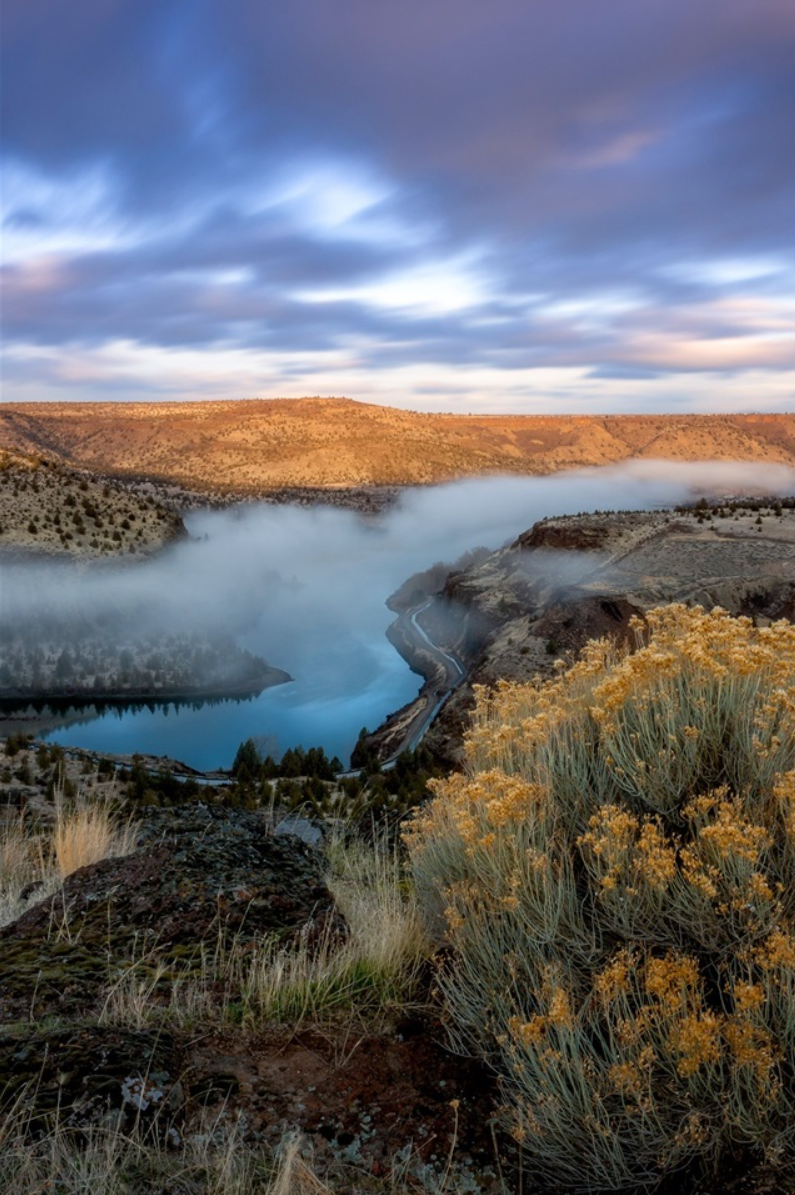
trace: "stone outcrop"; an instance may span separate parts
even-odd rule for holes
[[[468,680],[450,695],[423,741],[441,761],[458,765],[462,759],[462,738],[471,706],[473,684],[492,686],[500,680],[527,681],[550,673],[559,657],[572,657],[591,638],[606,636],[628,639],[630,619],[655,605],[673,601],[695,602],[762,619],[792,618],[795,614],[795,510],[769,507],[756,501],[674,512],[616,512],[545,519],[518,536],[514,542],[470,568],[450,574],[423,615],[423,624],[435,642],[453,652],[469,667]],[[404,650],[412,665],[422,672],[423,662]],[[381,727],[371,736],[375,746],[381,742]],[[405,722],[412,710],[400,711]]]
[[[55,895],[40,902],[0,932],[0,1023],[55,1014],[94,1013],[97,994],[122,969],[143,961],[150,972],[159,964],[180,972],[197,966],[202,944],[216,942],[219,933],[242,942],[267,935],[286,937],[329,912],[332,901],[323,881],[319,853],[293,836],[273,836],[263,815],[211,806],[145,810],[138,850],[124,858],[108,859],[75,872]]]

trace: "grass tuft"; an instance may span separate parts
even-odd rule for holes
[[[213,946],[202,945],[185,974],[174,976],[166,965],[156,960],[156,948],[145,957],[135,959],[109,982],[101,1022],[139,1029],[155,1025],[183,1028],[201,1024],[225,1022],[253,1027],[276,1023],[298,1027],[351,1017],[375,1025],[416,1001],[420,975],[430,949],[413,894],[407,886],[398,849],[384,841],[369,843],[342,835],[328,843],[328,886],[334,896],[337,916],[316,927],[310,923],[298,937],[286,943],[274,936],[251,943],[228,938],[221,927]]]
[[[56,820],[52,835],[52,852],[61,879],[65,879],[79,869],[107,858],[124,856],[133,852],[137,841],[137,831],[130,822],[121,822],[107,802],[78,803],[69,807],[58,802]]]
[[[80,868],[107,858],[127,855],[135,849],[137,832],[131,822],[122,820],[107,800],[90,802],[79,797],[75,802],[66,803],[61,794],[56,792],[56,820],[49,826],[34,824],[23,814],[0,827],[0,927],[14,921],[29,907],[57,891],[68,876]]]

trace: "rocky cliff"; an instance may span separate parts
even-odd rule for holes
[[[731,612],[768,620],[795,617],[795,503],[762,503],[753,499],[672,512],[618,512],[545,519],[517,537],[514,542],[471,567],[450,574],[423,615],[423,624],[437,644],[455,652],[469,669],[467,680],[449,696],[424,741],[441,760],[461,762],[464,723],[472,703],[472,685],[493,686],[502,679],[524,681],[551,673],[558,659],[575,654],[589,638],[605,636],[627,638],[631,618],[660,603],[676,601],[722,606]],[[411,661],[411,644],[401,648]],[[413,663],[423,673],[422,659]]]

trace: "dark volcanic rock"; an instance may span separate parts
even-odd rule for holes
[[[604,518],[594,516],[593,518],[581,517],[574,519],[540,520],[529,530],[520,535],[511,546],[511,550],[544,548],[562,550],[597,551],[603,550],[610,538],[611,529]]]
[[[574,652],[580,650],[589,640],[609,637],[621,643],[631,640],[630,623],[632,618],[642,616],[643,610],[622,597],[587,597],[550,603],[533,626],[535,635],[554,641],[558,650]]]
[[[57,1113],[61,1127],[80,1128],[95,1125],[142,1127],[163,1119],[171,1123],[182,1111],[183,1089],[177,1077],[179,1073],[178,1052],[170,1034],[160,1031],[132,1031],[96,1026],[68,1026],[42,1027],[28,1025],[0,1028],[0,1112],[12,1105],[24,1114],[30,1132],[45,1127],[45,1119]]]
[[[137,852],[125,858],[108,859],[74,873],[56,895],[41,902],[0,932],[0,1021],[93,1009],[110,975],[142,958],[149,967],[161,962],[174,969],[190,969],[196,962],[202,940],[216,941],[220,931],[243,942],[268,933],[285,936],[328,911],[332,900],[322,880],[320,859],[316,851],[292,836],[274,837],[259,814],[201,806],[147,811]]]

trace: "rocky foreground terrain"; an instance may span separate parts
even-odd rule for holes
[[[453,690],[423,742],[440,760],[456,765],[462,758],[462,738],[475,684],[493,686],[501,680],[525,681],[552,672],[559,658],[574,655],[588,639],[609,635],[627,639],[630,619],[653,606],[674,601],[716,606],[760,620],[795,619],[795,503],[734,500],[670,512],[611,512],[545,519],[518,537],[511,545],[440,581],[436,572],[406,583],[390,602],[397,612],[428,598],[433,599],[419,617],[435,643],[457,655],[469,670],[465,681]],[[417,701],[394,715],[368,739],[366,744],[386,757],[424,703],[437,700],[440,686],[434,657],[398,632],[392,640],[413,667],[429,680]]]
[[[205,1161],[190,1162],[199,1146],[211,1155],[231,1139],[238,1158],[256,1158],[266,1172],[290,1141],[301,1141],[302,1156],[331,1183],[278,1188],[287,1192],[381,1193],[453,1191],[488,1194],[499,1190],[490,1117],[495,1099],[494,1082],[480,1066],[447,1052],[444,1031],[428,1002],[431,971],[416,972],[407,991],[393,977],[374,1003],[379,966],[363,957],[323,982],[290,975],[288,958],[343,957],[362,928],[343,897],[346,884],[324,850],[294,835],[274,807],[248,810],[232,807],[229,790],[171,788],[176,795],[168,807],[142,805],[109,763],[15,736],[0,745],[0,1191],[21,1191],[19,1158],[36,1158],[36,1140],[56,1119],[65,1138],[119,1149],[115,1179],[129,1163],[122,1144],[128,1135],[142,1137],[148,1148],[112,1190],[198,1193],[265,1190],[264,1186],[213,1182]],[[65,835],[73,811],[112,810],[126,837],[64,878],[47,863],[60,826]],[[354,895],[371,909],[379,897],[368,891],[357,861]],[[39,1172],[48,1190],[56,1161],[45,1155]],[[388,911],[391,926],[406,915],[396,907]]]
[[[612,464],[630,459],[754,461],[792,465],[795,461],[795,415],[493,416],[416,413],[342,399],[313,399],[180,403],[72,403],[4,404],[0,409],[0,445],[26,453],[45,454],[70,465],[112,475],[175,484],[215,496],[226,494],[253,495],[280,489],[363,487],[432,484],[466,476],[498,474],[547,474],[564,469]]]

